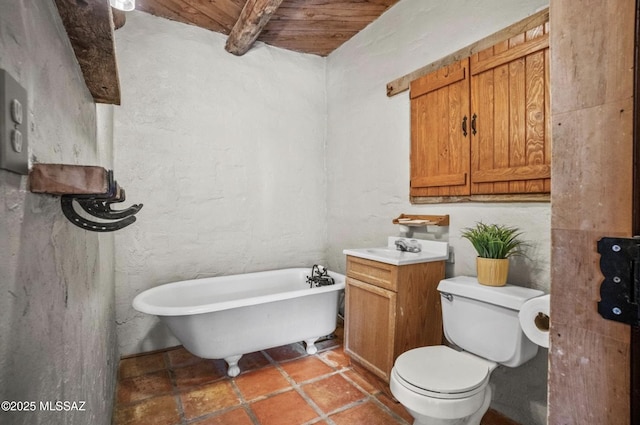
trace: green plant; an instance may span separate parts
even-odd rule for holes
[[[485,224],[480,222],[474,227],[469,227],[464,229],[461,233],[462,237],[469,240],[476,250],[479,257],[486,258],[503,259],[518,255],[524,255],[522,248],[527,244],[519,238],[522,234],[518,228],[494,224]]]

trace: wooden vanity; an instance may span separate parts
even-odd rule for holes
[[[440,280],[444,279],[445,269],[444,260],[402,265],[395,265],[347,255],[347,270],[345,308],[345,352],[351,359],[354,366],[365,369],[376,377],[388,384],[391,370],[396,358],[405,351],[422,346],[442,344],[442,320],[440,296],[436,288]]]

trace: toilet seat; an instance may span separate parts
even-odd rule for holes
[[[410,350],[404,353],[397,358],[392,372],[400,384],[413,392],[430,397],[444,399],[457,399],[469,397],[482,391],[486,386],[489,380],[491,370],[490,363],[474,356],[458,351],[446,346],[428,346]]]

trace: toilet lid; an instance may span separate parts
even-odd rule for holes
[[[394,367],[398,376],[404,381],[412,386],[430,393],[441,394],[444,398],[449,398],[454,395],[465,396],[481,387],[488,382],[490,371],[487,363],[468,355],[464,354],[445,346],[430,346],[410,350],[402,354],[397,358]]]

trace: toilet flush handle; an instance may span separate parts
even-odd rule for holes
[[[453,301],[453,295],[449,293],[441,292],[441,296],[449,301]]]

